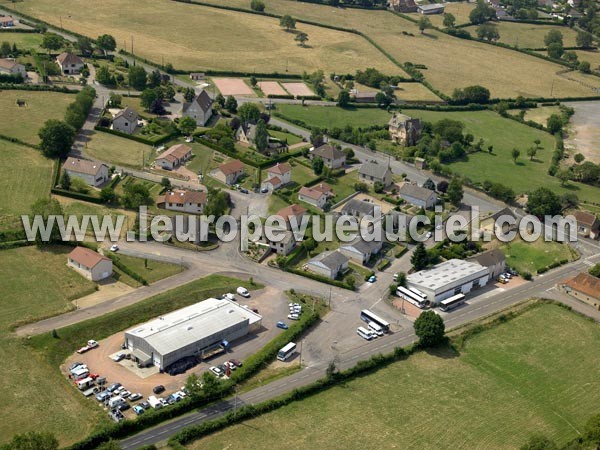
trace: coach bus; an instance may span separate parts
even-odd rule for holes
[[[376,315],[370,311],[365,309],[361,311],[360,319],[368,323],[373,322],[381,327],[382,331],[387,333],[389,330],[390,324],[386,321],[380,317]]]
[[[427,300],[427,295],[418,289],[414,287],[409,287],[408,290],[409,290],[418,296],[426,300]]]
[[[427,300],[402,286],[398,286],[396,295],[404,299],[415,306],[421,309],[425,308],[427,304]]]
[[[277,359],[281,361],[285,361],[288,359],[295,353],[296,349],[296,344],[292,342],[290,342],[285,346],[281,349],[279,351],[277,357]]]
[[[444,300],[440,302],[440,309],[443,311],[448,311],[463,304],[464,304],[465,299],[465,295],[461,293],[453,296]]]

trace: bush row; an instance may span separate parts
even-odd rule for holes
[[[97,124],[94,128],[95,130],[111,134],[128,139],[148,145],[153,146],[162,144],[169,141],[178,136],[179,136],[179,132],[174,132],[164,136],[156,140],[150,140],[145,138],[141,136],[128,134],[120,131],[111,129],[107,127],[103,127]]]
[[[324,276],[300,269],[292,268],[286,268],[286,271],[318,281],[338,287],[350,290],[354,290],[354,288],[345,282],[337,280],[332,280]]]
[[[385,270],[387,268],[391,265],[391,261],[387,259],[385,259],[379,263],[377,267],[378,270],[381,271]]]
[[[569,261],[568,259],[564,259],[562,260],[553,262],[547,266],[541,268],[537,270],[537,274],[542,274],[552,269],[563,265],[568,263]]]
[[[564,144],[563,140],[562,135],[557,133],[555,137],[556,141],[555,145],[555,149],[552,155],[551,163],[548,169],[548,173],[552,176],[554,176],[558,170],[561,162],[564,157]]]
[[[3,140],[25,146],[38,150],[39,150],[39,148],[32,144],[23,141],[17,138],[0,134],[0,139]]]
[[[142,276],[136,272],[120,261],[119,257],[111,252],[106,252],[105,256],[112,260],[113,264],[119,269],[126,274],[143,285],[146,286],[150,283]]]
[[[4,250],[22,247],[32,245],[35,243],[27,240],[15,240],[17,241],[12,241],[0,242],[0,250]]]
[[[75,192],[67,190],[60,188],[54,187],[50,190],[53,194],[71,198],[88,202],[98,204],[104,204],[100,198],[79,192]]]
[[[38,91],[45,91],[65,93],[76,94],[80,91],[78,90],[71,89],[65,86],[55,86],[39,85],[23,84],[17,85],[4,83],[0,83],[0,90],[15,90]]]
[[[0,83],[17,84],[23,84],[24,80],[21,74],[8,74],[0,73]]]
[[[278,99],[294,99],[295,97],[294,95],[286,94],[269,94],[268,93],[267,98]]]
[[[42,30],[35,28],[31,29],[17,28],[11,27],[13,28],[0,28],[0,36],[2,35],[1,34],[6,32],[6,33],[10,32],[11,33],[35,33],[39,34]]]

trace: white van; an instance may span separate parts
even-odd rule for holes
[[[159,409],[163,407],[163,403],[155,396],[149,396],[148,398],[148,402],[151,407],[156,410],[157,409]]]
[[[89,372],[87,368],[79,368],[71,373],[76,380],[81,379],[87,377],[89,374]]]
[[[121,396],[118,396],[111,398],[108,403],[108,405],[109,409],[113,409],[118,407],[126,403],[126,402]]]
[[[76,382],[76,385],[80,391],[81,389],[82,391],[87,389],[94,384],[94,379],[90,377],[86,377],[86,378],[80,380]]]
[[[374,332],[377,336],[383,336],[384,333],[382,328],[377,324],[374,322],[370,321],[368,324],[368,328]]]
[[[367,340],[369,340],[373,339],[373,333],[363,327],[358,327],[357,330],[357,334],[363,338]]]

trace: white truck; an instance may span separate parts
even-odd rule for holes
[[[120,396],[115,396],[109,400],[108,405],[109,409],[113,409],[117,408],[122,405],[126,403],[125,399],[124,399]]]
[[[157,409],[159,409],[163,407],[163,403],[155,396],[149,396],[148,398],[148,402],[151,407],[156,410]]]
[[[94,379],[90,377],[87,377],[82,379],[75,382],[76,385],[79,390],[83,391],[87,389],[93,385],[94,383]]]

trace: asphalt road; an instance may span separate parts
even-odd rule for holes
[[[504,309],[533,297],[555,297],[549,294],[557,283],[586,269],[591,265],[600,261],[600,254],[595,254],[554,270],[538,277],[533,281],[506,291],[489,291],[469,300],[466,305],[449,313],[442,313],[447,329],[452,329]],[[238,396],[240,400],[247,404],[254,404],[271,399],[323,377],[330,360],[322,360],[307,367],[301,371]],[[154,444],[165,440],[187,426],[197,424],[218,416],[213,406],[191,413],[169,422],[144,431],[121,441],[120,444],[124,450],[134,449],[144,445]],[[391,352],[395,347],[407,345],[417,340],[413,330],[406,328],[399,332],[387,335],[374,341],[364,343],[346,352],[336,355],[337,367],[342,370],[351,367],[361,360],[367,359],[374,354]],[[578,309],[600,321],[600,314],[592,308],[581,304]],[[233,408],[231,404],[225,409],[219,408],[220,414],[224,414]],[[328,325],[322,324],[317,329]]]

